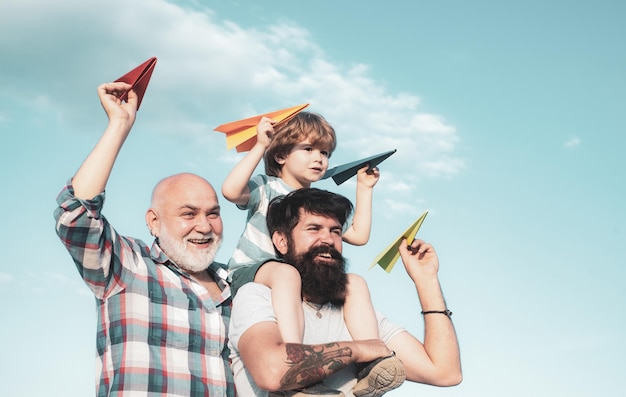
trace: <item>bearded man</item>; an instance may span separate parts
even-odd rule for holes
[[[197,175],[185,173],[171,176],[160,181],[153,190],[151,207],[144,216],[151,234],[156,238],[151,247],[140,240],[120,235],[101,213],[104,200],[104,190],[116,158],[134,123],[137,107],[137,95],[131,90],[125,103],[119,98],[132,87],[122,81],[99,85],[97,93],[110,122],[94,148],[57,198],[58,207],[55,211],[56,231],[71,255],[82,278],[95,295],[97,310],[96,396],[235,396],[234,386],[228,360],[227,329],[230,316],[230,290],[227,284],[225,266],[213,261],[222,239],[223,227],[217,195],[210,183]]]
[[[425,334],[423,343],[404,329],[392,324],[382,315],[378,314],[380,340],[352,341],[343,321],[342,305],[346,287],[345,261],[342,255],[341,227],[353,206],[345,197],[323,190],[311,188],[297,190],[270,203],[267,219],[269,229],[276,250],[284,260],[297,268],[301,276],[305,325],[304,344],[290,344],[282,341],[273,311],[270,290],[262,284],[250,283],[241,288],[234,299],[229,336],[230,340],[232,365],[239,396],[266,396],[271,395],[300,396],[299,388],[323,381],[328,388],[339,390],[346,396],[380,396],[387,390],[384,385],[390,378],[399,377],[411,381],[440,386],[452,386],[461,382],[462,377],[457,337],[438,280],[438,258],[431,244],[418,240],[409,245],[404,240],[399,249],[405,269],[416,287],[425,321]],[[394,354],[404,365],[358,377],[356,364],[374,362]]]

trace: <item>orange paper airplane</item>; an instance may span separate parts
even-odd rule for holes
[[[276,121],[275,127],[287,121],[309,105],[309,103],[279,110],[232,122],[220,125],[213,130],[226,134],[227,149],[229,150],[236,146],[237,152],[245,152],[251,150],[255,143],[257,134],[256,127],[263,116],[267,117]]]
[[[116,80],[116,82],[124,82],[132,85],[131,89],[134,90],[138,97],[137,108],[138,111],[141,103],[149,82],[153,71],[157,61],[157,57],[153,57]],[[127,101],[128,91],[119,98],[123,101]]]

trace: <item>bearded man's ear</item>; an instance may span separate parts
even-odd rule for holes
[[[286,238],[285,235],[279,232],[274,232],[272,236],[272,241],[277,251],[281,253],[281,255],[283,255],[287,253],[288,249],[288,243]]]

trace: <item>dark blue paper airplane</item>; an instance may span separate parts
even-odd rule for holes
[[[396,149],[389,151],[372,156],[363,159],[338,166],[328,170],[321,179],[325,179],[331,177],[337,185],[341,184],[355,175],[356,175],[358,170],[369,164],[369,169],[376,167],[380,163],[396,152]]]

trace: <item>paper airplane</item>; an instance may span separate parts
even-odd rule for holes
[[[358,170],[369,164],[370,169],[375,167],[380,163],[396,152],[396,149],[382,153],[356,161],[335,167],[326,171],[325,175],[320,179],[325,179],[331,177],[337,185],[341,184],[355,175],[356,175]]]
[[[287,121],[309,105],[309,103],[296,106],[275,111],[228,123],[218,126],[213,130],[227,134],[226,135],[227,149],[229,150],[236,146],[237,152],[243,152],[251,150],[256,142],[257,131],[256,127],[263,116],[276,120],[275,127]]]
[[[157,57],[153,57],[116,80],[116,82],[124,82],[132,85],[131,89],[137,94],[138,99],[137,106],[138,111],[141,103],[149,82],[153,71],[157,61]],[[119,98],[123,101],[127,101],[128,91]]]
[[[377,264],[381,266],[389,274],[400,256],[399,249],[401,243],[405,237],[407,240],[407,244],[412,244],[416,234],[429,211],[426,211],[401,235],[390,245],[385,250],[379,254],[370,266],[368,270],[372,268]]]

